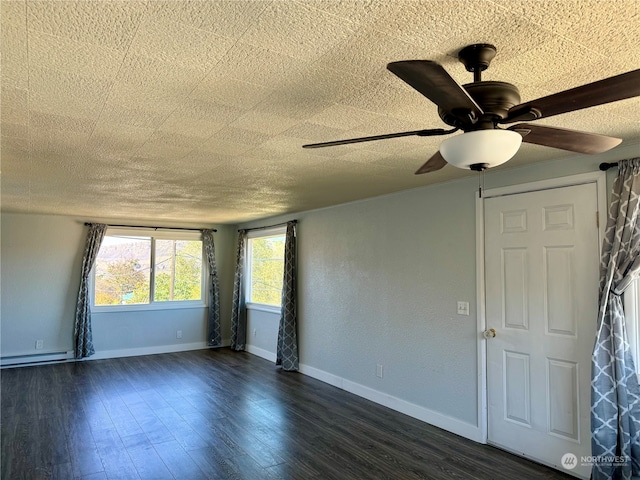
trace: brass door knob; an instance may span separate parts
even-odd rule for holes
[[[487,330],[486,329],[483,333],[483,336],[487,339],[494,338],[496,337],[496,333],[495,329],[491,328]]]

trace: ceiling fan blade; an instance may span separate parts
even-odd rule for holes
[[[596,134],[553,127],[549,127],[540,125],[522,123],[508,128],[523,135],[523,142],[552,147],[579,153],[590,154],[595,154],[604,152],[609,150],[620,144],[622,140],[618,138]]]
[[[438,150],[425,164],[424,164],[414,173],[417,175],[432,172],[439,170],[444,167],[447,163],[445,159],[442,156]]]
[[[557,93],[515,106],[510,109],[507,117],[499,123],[512,123],[516,121],[528,121],[574,111],[638,96],[640,96],[640,69],[622,74],[584,85]]]
[[[438,129],[430,129],[402,132],[356,138],[310,144],[303,145],[302,148],[317,148],[342,145],[365,142],[379,140],[412,136],[433,136],[450,134],[458,130],[455,128],[450,130]]]
[[[484,113],[480,107],[462,86],[457,83],[441,65],[435,62],[426,60],[409,60],[389,63],[386,68],[441,108],[468,123],[473,123]]]

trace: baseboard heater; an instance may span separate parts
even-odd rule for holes
[[[17,355],[16,356],[0,357],[0,368],[8,368],[21,366],[38,365],[50,363],[57,363],[71,360],[74,358],[72,350],[67,352],[54,352],[37,354]]]

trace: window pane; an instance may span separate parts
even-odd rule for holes
[[[105,236],[96,261],[95,270],[95,305],[149,304],[150,280],[150,263],[151,241],[150,237],[127,237]]]
[[[276,237],[255,238],[250,240],[251,256],[251,297],[250,302],[255,303],[259,303],[276,306],[280,306],[283,282],[284,252],[285,236],[274,236]]]
[[[638,377],[640,378],[640,279],[636,279],[624,292],[624,299],[625,321],[627,329],[627,334],[631,352]]]
[[[157,239],[155,243],[156,248],[155,257],[155,276],[154,301],[176,301],[201,300],[202,296],[202,241],[164,240]]]

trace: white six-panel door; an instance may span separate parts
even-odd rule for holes
[[[496,332],[487,342],[487,382],[488,442],[563,470],[560,461],[565,453],[573,453],[578,460],[575,469],[565,472],[589,479],[590,467],[580,465],[580,457],[590,455],[590,357],[593,344],[597,311],[599,246],[596,220],[597,194],[595,183],[484,199],[485,238],[486,326]]]

